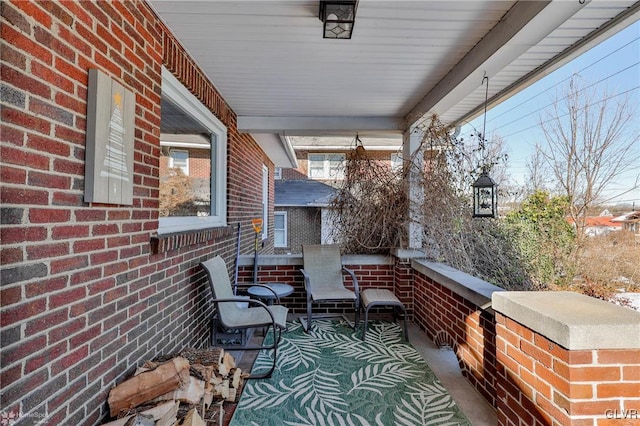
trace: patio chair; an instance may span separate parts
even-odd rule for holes
[[[266,328],[273,327],[273,343],[257,346],[233,347],[217,346],[226,349],[251,350],[273,350],[273,363],[270,370],[263,374],[250,376],[249,378],[263,378],[270,377],[276,367],[277,348],[281,337],[282,331],[286,329],[286,324],[288,308],[277,304],[268,306],[259,300],[234,295],[230,281],[226,264],[219,255],[200,264],[206,272],[210,283],[217,320],[222,327],[227,330],[245,330],[255,328]],[[252,282],[251,286],[258,285]],[[277,295],[273,296],[278,301]]]
[[[343,314],[342,316],[355,330],[358,325],[360,303],[358,281],[353,271],[342,266],[340,251],[339,245],[325,245],[303,245],[303,267],[302,271],[307,297],[307,319],[300,319],[305,331],[310,330],[312,325],[312,303],[337,302],[349,302],[354,304],[355,318],[353,325]],[[353,283],[354,291],[345,288],[343,273],[349,274]],[[325,315],[314,318],[328,317]]]

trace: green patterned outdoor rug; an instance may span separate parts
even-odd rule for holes
[[[451,397],[412,345],[403,340],[400,327],[396,323],[370,321],[365,343],[360,339],[361,329],[356,333],[343,322],[316,320],[310,334],[305,333],[298,322],[290,322],[288,332],[284,333],[279,347],[277,368],[270,379],[248,380],[230,424],[239,426],[254,425],[346,425],[360,426],[371,425],[381,426],[396,425],[471,425]],[[260,352],[252,372],[267,371],[272,360],[272,352]]]

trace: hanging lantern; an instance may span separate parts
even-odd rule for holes
[[[479,177],[473,184],[473,217],[489,217],[493,218],[497,217],[498,200],[497,199],[497,185],[484,169]]]
[[[473,184],[473,217],[487,217],[496,218],[498,214],[497,185],[489,175],[485,167],[483,167],[482,173]],[[482,153],[483,161],[486,161],[485,154],[485,139],[486,123],[488,96],[488,91],[489,79],[485,73],[482,83],[486,80],[487,84],[485,94],[483,132],[480,136],[480,146]]]

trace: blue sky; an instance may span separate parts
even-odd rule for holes
[[[638,119],[634,124],[636,134],[640,133],[640,20],[632,24],[508,100],[488,111],[487,116],[486,133],[489,139],[495,134],[503,138],[509,154],[509,171],[513,181],[523,183],[526,171],[526,165],[533,151],[536,141],[545,140],[538,124],[541,113],[564,88],[573,74],[578,73],[586,84],[595,84],[598,90],[607,91],[611,97],[628,92],[629,102],[637,108]],[[622,176],[606,190],[606,198],[612,198],[612,203],[635,203],[636,209],[640,208],[640,187],[633,188],[640,183],[640,163]],[[480,131],[483,125],[483,117],[481,116],[470,123]],[[472,131],[468,125],[461,130],[465,136]],[[640,150],[639,143],[636,150]]]

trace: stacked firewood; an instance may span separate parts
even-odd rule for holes
[[[236,402],[239,397],[241,388],[247,375],[237,368],[233,357],[222,349],[215,348],[210,350],[187,349],[176,355],[162,356],[147,362],[137,369],[133,376],[110,390],[108,401],[111,416],[118,419],[105,424],[111,426],[203,426],[222,423],[223,410],[222,406],[224,402]]]

